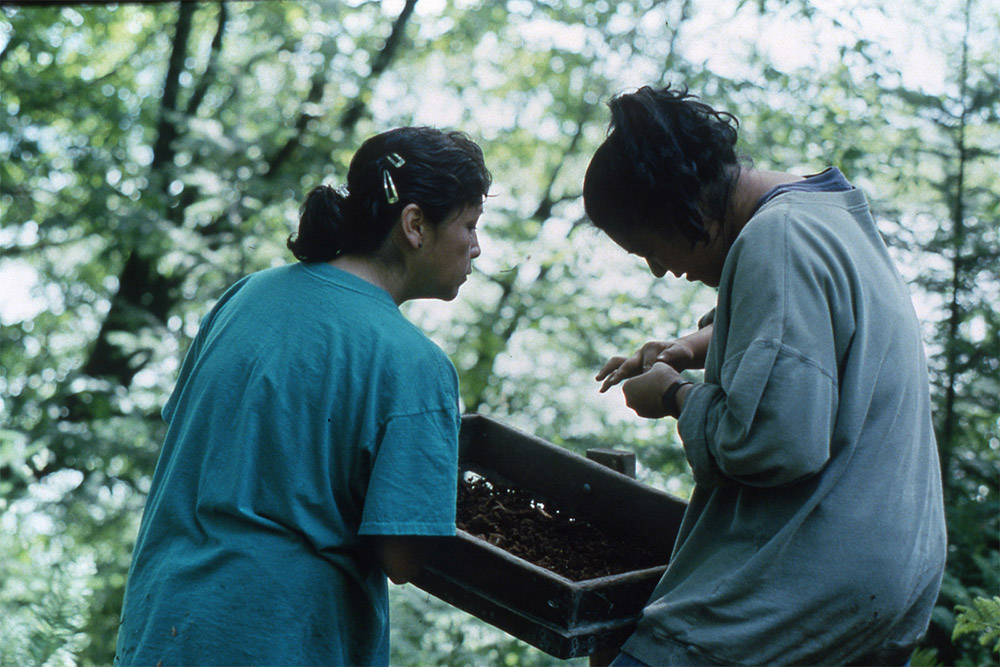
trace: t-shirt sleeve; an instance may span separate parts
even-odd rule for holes
[[[455,515],[457,488],[458,441],[459,418],[456,407],[393,417],[387,421],[380,434],[375,460],[367,489],[359,533],[370,535],[412,535],[431,536],[454,535],[456,531]]]
[[[208,313],[201,320],[199,329],[184,358],[175,387],[161,411],[162,420],[169,425],[176,411],[179,400],[184,388],[196,365],[207,340],[212,324],[221,308],[253,276],[245,276],[228,288]]]
[[[729,284],[725,357],[716,382],[695,386],[688,394],[677,426],[697,482],[712,486],[734,481],[762,487],[787,484],[819,472],[828,461],[838,402],[835,355],[830,337],[829,282],[822,277],[830,264],[813,253],[780,223],[778,234],[750,236],[733,249],[736,254]]]
[[[170,424],[176,411],[180,397],[201,353],[211,320],[212,311],[202,319],[199,329],[197,333],[185,355],[175,387],[161,411],[161,416],[164,422]]]

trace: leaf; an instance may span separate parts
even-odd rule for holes
[[[979,634],[978,640],[981,645],[990,648],[994,652],[1000,654],[1000,595],[992,598],[986,598],[982,597],[974,599],[971,607],[956,605],[956,623],[952,636],[953,640],[967,634]]]

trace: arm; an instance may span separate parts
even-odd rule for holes
[[[706,485],[725,483],[725,478],[754,486],[780,486],[798,481],[821,471],[829,460],[839,401],[837,346],[834,331],[840,332],[840,341],[849,340],[853,291],[843,278],[842,253],[835,252],[837,242],[817,235],[808,227],[783,216],[745,229],[730,252],[719,293],[719,308],[728,324],[718,337],[719,365],[706,374],[706,382],[690,388],[677,428],[696,479]]]
[[[398,585],[409,582],[415,577],[437,545],[440,538],[419,536],[402,536],[386,535],[374,537],[374,548],[377,559],[391,581]]]
[[[636,412],[638,416],[651,419],[666,417],[678,417],[688,393],[692,385],[682,386],[676,395],[675,400],[678,408],[677,412],[668,411],[663,404],[663,395],[671,385],[684,379],[677,370],[663,362],[656,362],[649,370],[637,376],[627,380],[623,385],[623,392],[627,406]]]
[[[595,379],[603,382],[600,392],[604,392],[620,382],[640,375],[651,369],[655,363],[661,362],[678,371],[686,369],[699,369],[704,367],[707,350],[715,327],[710,324],[695,332],[669,342],[650,341],[641,347],[635,354],[628,358],[617,356],[611,358],[598,373]]]
[[[386,574],[394,583],[401,584],[413,579],[442,536],[454,535],[457,486],[458,421],[454,411],[446,409],[399,416],[391,419],[383,426],[381,443],[373,464],[365,496],[359,535],[370,536],[372,553]]]

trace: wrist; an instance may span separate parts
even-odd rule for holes
[[[677,393],[684,387],[695,383],[681,379],[677,379],[661,394],[661,404],[667,416],[678,417],[680,413],[680,407],[677,400]]]

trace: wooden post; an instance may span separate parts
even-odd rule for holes
[[[628,451],[611,449],[597,448],[591,448],[586,451],[587,458],[628,476],[635,480],[636,477],[636,457],[634,453]]]
[[[598,448],[591,448],[586,451],[586,458],[594,461],[632,478],[636,479],[636,455],[632,452],[621,450]],[[607,667],[616,658],[620,651],[620,647],[613,646],[599,649],[589,656],[589,667]]]

